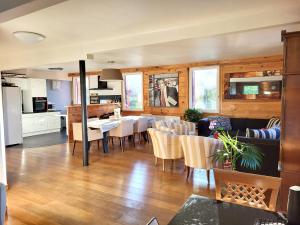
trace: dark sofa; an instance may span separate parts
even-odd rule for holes
[[[238,136],[238,140],[242,142],[252,144],[256,146],[264,155],[263,163],[261,168],[255,171],[250,170],[237,166],[237,170],[243,172],[255,173],[256,174],[279,177],[280,175],[278,169],[278,165],[280,150],[280,141],[278,140],[263,139],[251,138],[246,138],[246,128],[255,129],[265,128],[270,120],[268,119],[260,119],[238,118],[230,118],[230,122],[231,124],[232,130],[226,132],[233,136]],[[210,122],[208,118],[203,118],[198,123],[198,136],[208,136],[211,134],[211,130],[209,128]]]

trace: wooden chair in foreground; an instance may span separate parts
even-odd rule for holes
[[[221,141],[220,140],[207,137],[197,136],[185,135],[181,135],[180,138],[181,143],[184,155],[184,157],[185,165],[187,169],[187,179],[189,178],[190,172],[190,168],[202,169],[206,170],[208,185],[210,182],[210,169],[212,169],[214,164],[211,156],[213,155],[218,148],[222,148],[223,146]]]
[[[77,141],[82,142],[82,123],[73,123],[73,136],[74,142],[72,154],[73,156],[74,154]],[[88,128],[88,142],[97,141],[98,149],[99,151],[99,142],[103,137],[103,136],[102,132],[98,129],[93,129]]]
[[[154,217],[146,224],[149,225],[159,225],[158,220]]]
[[[183,158],[183,154],[182,149],[180,144],[179,135],[172,134],[168,132],[159,131],[159,130],[151,128],[149,128],[148,131],[150,135],[152,140],[154,153],[155,157],[155,165],[157,165],[157,159],[159,158],[163,160],[163,171],[165,171],[165,160],[167,159],[171,159],[173,163],[175,159],[181,159]]]
[[[276,211],[276,206],[278,194],[281,183],[281,178],[239,172],[228,170],[214,169],[215,182],[216,188],[216,199],[222,201],[229,202],[251,207],[256,208],[272,211]]]

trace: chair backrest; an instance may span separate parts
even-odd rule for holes
[[[239,172],[228,170],[214,169],[215,182],[216,186],[216,199],[221,201],[230,202],[238,204],[271,211],[275,211],[278,194],[281,183],[281,178]]]
[[[72,124],[73,128],[73,139],[76,141],[82,141],[82,123],[74,123]]]
[[[120,125],[117,127],[109,131],[110,136],[121,137],[125,137],[131,135],[133,135],[133,130],[134,120],[130,119],[124,119],[120,120]]]
[[[148,118],[144,117],[140,117],[142,118],[139,118],[137,122],[134,125],[134,131],[137,132],[143,132],[147,131],[149,123],[148,125]]]
[[[188,127],[189,130],[189,134],[190,133],[196,134],[196,127],[195,123],[187,121],[181,120],[182,121],[179,123],[184,124]]]
[[[187,125],[185,124],[183,124],[173,123],[174,131],[177,135],[188,135],[189,133],[189,129]]]
[[[194,168],[205,169],[209,169],[213,168],[213,160],[211,156],[215,153],[217,149],[222,149],[223,145],[221,141],[217,139],[207,137],[199,136],[182,135],[180,138],[181,143],[184,155],[185,165]]]
[[[157,157],[159,154],[159,148],[157,139],[155,135],[155,130],[157,129],[153,128],[148,128],[147,130],[150,135],[153,147],[153,151],[155,156]]]
[[[73,140],[78,141],[82,141],[82,123],[74,123],[72,124],[73,128]],[[88,128],[88,141],[92,141],[102,139],[103,137],[103,136],[102,132],[98,129],[93,129]]]
[[[165,124],[163,120],[157,120],[159,121],[155,121],[154,124],[154,128],[158,129],[162,126],[165,126]]]
[[[154,134],[156,138],[158,146],[158,155],[156,155],[156,157],[164,159],[179,159],[183,157],[183,154],[180,142],[179,135],[173,134],[169,132],[165,132],[157,130],[154,130]]]
[[[159,225],[158,220],[154,217],[146,224],[149,225]]]

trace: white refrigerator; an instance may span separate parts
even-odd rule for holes
[[[22,99],[21,88],[19,87],[9,87],[3,86],[2,89],[3,114],[4,124],[5,145],[12,145],[19,144],[23,143],[22,132]]]

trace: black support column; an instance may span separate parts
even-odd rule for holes
[[[82,139],[83,159],[83,166],[88,166],[89,164],[89,145],[88,140],[87,121],[87,112],[86,93],[86,77],[85,62],[84,60],[80,60],[79,62],[80,76],[80,83],[81,103],[81,109],[82,129]]]

